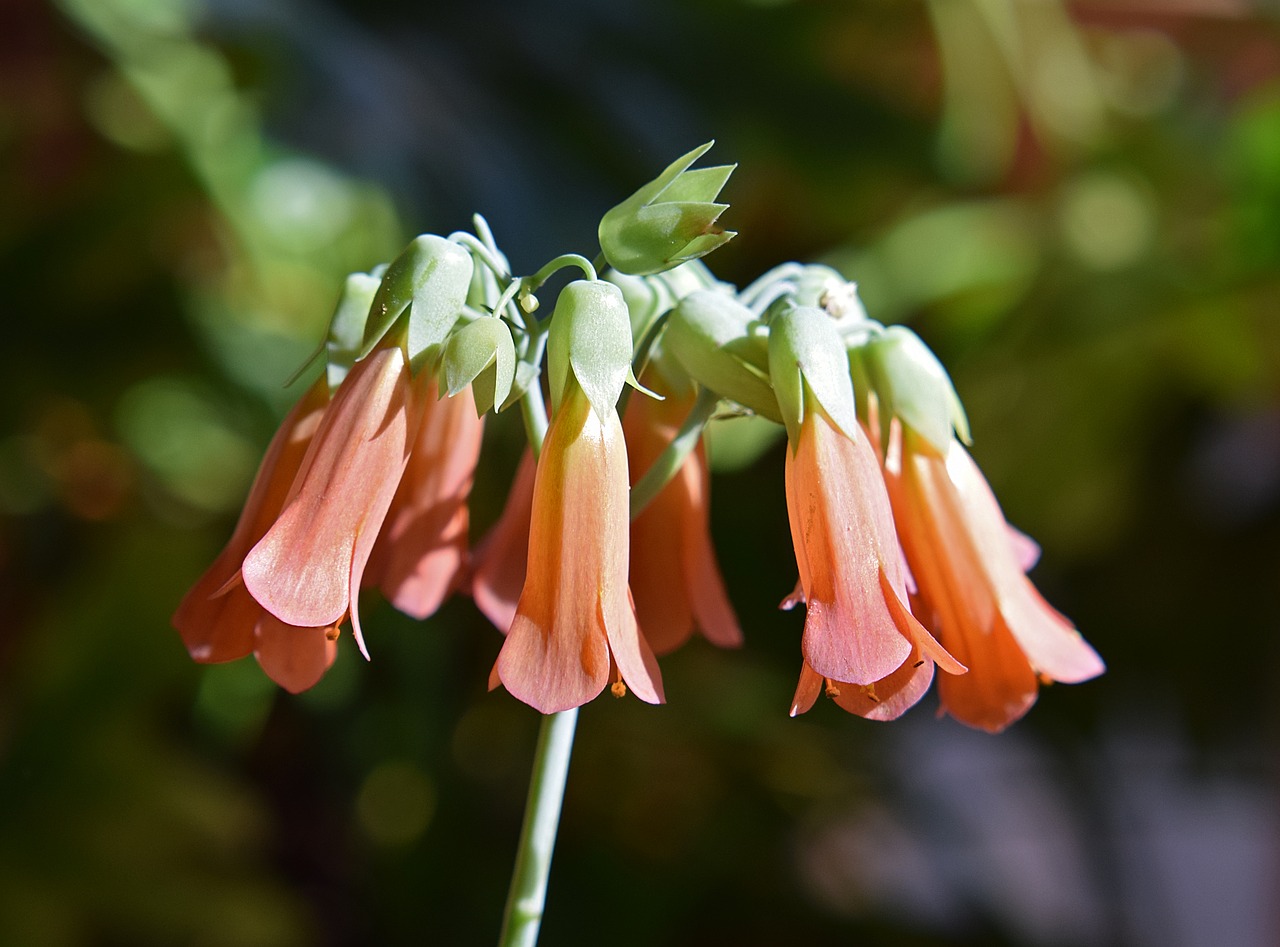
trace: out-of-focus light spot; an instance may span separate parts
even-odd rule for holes
[[[193,709],[194,717],[201,726],[229,743],[247,742],[254,739],[264,723],[278,689],[251,658],[205,668],[200,669],[200,686]]]
[[[1132,265],[1147,253],[1153,241],[1156,225],[1154,201],[1141,183],[1126,176],[1109,172],[1094,172],[1077,178],[1068,184],[1061,197],[1059,220],[1063,236],[1069,247],[1086,264],[1098,270],[1113,270]]]
[[[269,164],[257,173],[250,186],[250,201],[264,228],[275,238],[303,249],[320,247],[338,238],[350,223],[353,211],[352,194],[342,180],[326,167],[316,162],[303,159],[288,159]]]
[[[1107,32],[1096,38],[1094,54],[1100,69],[1101,89],[1108,104],[1120,112],[1144,118],[1156,115],[1166,110],[1173,104],[1185,74],[1185,59],[1175,43],[1163,33],[1145,30],[1120,33]]]
[[[158,378],[141,383],[125,393],[117,409],[117,421],[125,443],[171,494],[198,508],[214,512],[234,509],[243,499],[260,453],[244,438],[229,428],[208,402],[184,382],[169,378]]]
[[[436,802],[436,794],[432,781],[420,768],[410,762],[392,761],[378,766],[365,780],[356,798],[356,813],[361,826],[373,841],[384,846],[401,846],[413,842],[424,832],[434,813]]]
[[[523,715],[510,713],[509,702],[480,702],[467,711],[458,722],[451,740],[452,755],[459,768],[474,782],[488,786],[518,784],[522,773],[527,768],[530,733]]]
[[[1064,41],[1050,45],[1031,65],[1030,79],[1033,91],[1033,100],[1039,120],[1061,138],[1077,142],[1090,142],[1096,139],[1102,128],[1102,111],[1095,71],[1074,42]]]
[[[85,111],[91,123],[105,137],[121,147],[142,152],[161,150],[169,144],[170,136],[165,128],[128,83],[116,73],[105,73],[88,85],[85,95]]]

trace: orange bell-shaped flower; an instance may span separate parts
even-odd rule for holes
[[[467,559],[469,518],[467,504],[480,451],[484,424],[477,414],[470,386],[452,397],[439,398],[436,378],[425,376],[425,383],[419,382],[423,412],[404,473],[373,550],[364,578],[365,584],[377,584],[397,609],[420,620],[434,613],[456,585]]]
[[[280,685],[295,693],[314,686],[336,657],[337,626],[299,627],[285,624],[267,612],[249,593],[239,578],[241,562],[278,516],[328,403],[328,387],[323,377],[310,388],[281,424],[263,459],[234,532],[223,551],[182,600],[172,619],[193,659],[201,663],[217,663],[239,659],[253,652],[266,673]]]
[[[661,679],[653,654],[639,633],[627,585],[629,550],[628,467],[622,427],[614,411],[599,415],[570,372],[543,442],[533,489],[526,577],[515,615],[491,676],[491,686],[504,685],[513,695],[542,712],[552,713],[578,706],[596,697],[612,679],[616,694],[628,688],[650,704],[663,702]]]
[[[470,593],[479,609],[493,625],[505,634],[511,626],[524,585],[528,560],[530,522],[536,467],[531,449],[526,449],[523,454],[500,518],[473,551],[473,569],[470,579]]]
[[[743,638],[715,558],[709,530],[709,497],[710,479],[704,444],[700,442],[669,482],[631,523],[630,582],[640,627],[647,641],[657,655],[671,652],[688,640],[696,626],[711,642],[722,647],[738,647]],[[647,385],[667,397],[662,401],[642,396],[631,397],[623,421],[633,486],[668,447],[693,406],[695,396],[678,397],[666,389],[652,372],[645,378]]]
[[[1034,544],[1010,529],[987,482],[965,449],[954,439],[945,457],[912,430],[903,430],[900,445],[892,444],[885,473],[901,540],[917,587],[918,612],[946,648],[971,668],[967,676],[941,679],[939,689],[943,710],[968,725],[996,733],[1021,717],[1035,702],[1040,681],[1079,682],[1104,672],[1104,663],[1067,619],[1047,604],[1024,573],[1024,565],[1034,558]]]
[[[804,669],[791,713],[803,712],[812,705],[822,678],[832,683],[827,689],[846,710],[878,719],[892,719],[914,704],[928,687],[934,663],[951,674],[962,674],[964,669],[908,611],[905,570],[888,499],[874,449],[856,424],[848,434],[833,424],[816,400],[809,398],[795,444],[789,444],[785,468],[788,511],[806,614],[802,643]],[[800,596],[791,596],[783,606],[794,604]]]
[[[245,557],[241,570],[247,590],[265,609],[286,624],[316,627],[337,625],[350,615],[356,640],[366,657],[356,602],[366,564],[405,467],[420,413],[406,355],[396,344],[378,348],[355,365],[334,394],[306,454],[279,517]]]

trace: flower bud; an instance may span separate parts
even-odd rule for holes
[[[628,310],[621,291],[617,286],[602,280],[578,280],[567,284],[558,297],[548,340],[548,379],[553,409],[558,408],[571,370],[590,402],[593,409],[602,421],[613,414],[622,389],[631,371],[632,341]]]
[[[359,357],[367,356],[408,308],[408,354],[415,365],[429,349],[442,343],[455,323],[466,301],[474,267],[471,255],[464,247],[436,235],[427,234],[416,237],[387,268],[370,310]]]
[[[962,441],[969,442],[969,433],[966,416],[948,374],[936,357],[913,331],[902,326],[891,326],[861,347],[860,360],[879,401],[883,443],[888,443],[888,426],[892,417],[897,417],[903,425],[913,430],[945,457],[950,447],[953,427]]]
[[[471,383],[478,416],[483,415],[495,407],[502,408],[511,390],[515,374],[515,347],[508,327],[498,318],[482,317],[452,333],[445,344],[441,367],[445,396],[453,397]]]
[[[709,141],[676,160],[663,173],[606,213],[600,222],[598,236],[602,252],[613,269],[633,275],[657,273],[709,253],[736,235],[719,227],[716,220],[729,205],[714,202],[736,165],[719,166],[690,171],[689,167],[713,145]]]
[[[858,430],[853,390],[846,351],[835,323],[825,311],[811,307],[799,307],[780,314],[771,321],[769,339],[769,371],[777,401],[792,444],[798,443],[799,429],[809,402],[806,392],[812,397],[831,421],[848,437],[855,437]]]
[[[783,421],[768,379],[768,348],[754,313],[726,293],[715,290],[701,290],[684,297],[672,312],[664,337],[664,347],[694,379],[712,391],[778,423]]]

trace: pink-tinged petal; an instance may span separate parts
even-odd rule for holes
[[[798,685],[792,703],[790,711],[790,716],[794,717],[811,709],[823,689],[824,683],[824,678],[810,667],[807,662],[803,662]]]
[[[620,676],[635,696],[648,703],[657,704],[666,702],[660,672],[653,652],[641,633],[638,626],[634,605],[629,590],[625,602],[614,608],[612,616],[601,614],[604,619],[611,653]]]
[[[423,414],[401,482],[378,539],[369,568],[387,598],[402,612],[421,619],[434,613],[455,586],[466,560],[469,521],[467,505],[483,436],[483,420],[478,417],[470,387],[451,398],[439,399],[436,381],[430,378],[422,392]]]
[[[894,619],[879,580],[884,570],[898,598],[907,597],[889,503],[873,449],[862,433],[855,429],[851,438],[833,427],[818,408],[806,414],[797,443],[786,453],[786,487],[790,524],[807,610],[801,649],[805,659],[820,675],[835,680],[867,685],[888,676],[904,662],[913,647]]]
[[[474,569],[470,584],[470,591],[477,607],[505,635],[511,626],[526,577],[535,474],[536,467],[531,450],[526,450],[519,465],[507,500],[499,519],[474,551]]]
[[[958,675],[967,673],[968,668],[947,651],[925,628],[911,613],[894,592],[887,575],[882,570],[880,579],[886,602],[894,616],[900,630],[914,645],[919,657],[926,659],[948,674]]]
[[[333,663],[337,653],[337,627],[310,628],[287,625],[263,610],[255,632],[255,655],[264,672],[278,684],[292,693],[300,693],[315,685]]]
[[[409,432],[413,429],[409,368],[401,348],[380,348],[355,365],[339,388],[316,433],[282,514],[246,557],[242,571],[247,589],[267,610],[289,625],[319,627],[339,623],[353,606],[358,579],[396,489],[408,455]]]
[[[709,479],[705,449],[700,443],[671,479],[631,524],[630,582],[642,635],[657,654],[670,653],[685,643],[697,628],[713,643],[726,648],[741,645],[741,631],[726,592],[710,540]],[[662,401],[644,397],[631,398],[623,421],[632,484],[636,483],[669,446],[693,406],[695,398],[671,395],[653,372],[644,379],[667,397]]]
[[[283,421],[265,453],[236,526],[225,548],[180,603],[172,619],[193,659],[202,663],[216,663],[246,657],[253,649],[253,629],[262,610],[244,588],[239,576],[243,558],[277,518],[328,402],[328,389],[323,377],[307,391]]]
[[[1015,559],[1024,573],[1031,571],[1040,559],[1041,549],[1038,543],[1030,536],[1011,525],[1007,525],[1008,537],[1014,552]]]
[[[1029,581],[1016,596],[1011,596],[1003,611],[1011,631],[1032,666],[1041,674],[1061,683],[1079,683],[1102,674],[1105,670],[1105,665],[1099,655],[1083,638],[1070,622],[1047,603]]]
[[[927,691],[934,677],[934,663],[914,649],[906,662],[887,677],[868,685],[839,684],[837,693],[832,695],[835,702],[844,710],[872,720],[887,721],[896,719],[916,704]]]
[[[802,583],[798,578],[797,582],[792,592],[781,601],[778,606],[780,610],[789,611],[800,605],[804,605],[806,601]]]
[[[996,733],[1001,731],[1024,715],[1036,701],[1039,682],[1037,676],[1002,621],[997,620],[996,627],[978,643],[964,638],[951,646],[974,668],[968,675],[939,677],[940,712],[945,712],[966,725]],[[978,647],[966,647],[972,643]]]

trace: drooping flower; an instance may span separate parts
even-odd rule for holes
[[[328,403],[328,388],[323,377],[306,392],[281,425],[266,452],[234,532],[223,551],[182,600],[172,619],[193,659],[201,663],[221,663],[254,654],[265,672],[280,685],[295,693],[313,686],[336,658],[337,624],[315,627],[289,626],[266,611],[249,593],[238,576],[243,558],[278,517]]]
[[[570,379],[564,397],[549,426],[537,468],[532,499],[527,572],[516,613],[495,665],[490,684],[500,682],[515,696],[546,714],[581,705],[596,697],[612,679],[616,691],[622,683],[644,701],[663,702],[660,674],[651,651],[640,635],[628,589],[628,487],[626,451],[621,425],[615,413],[601,420],[576,382]]]
[[[611,680],[615,695],[630,689],[647,703],[663,702],[661,679],[652,651],[640,635],[628,586],[629,544],[629,483],[625,439],[615,406],[630,366],[631,346],[628,313],[619,288],[606,282],[581,280],[568,284],[558,298],[548,341],[548,369],[552,414],[537,463],[532,496],[526,575],[517,608],[489,681],[493,688],[501,683],[516,697],[546,714],[577,707],[598,695]]]
[[[422,620],[435,612],[457,583],[467,558],[469,517],[467,505],[483,436],[483,420],[477,416],[470,387],[451,397],[440,398],[436,378],[425,375],[425,385],[421,385],[422,416],[400,484],[375,544],[365,575],[366,584],[378,584],[389,600],[401,611]]]
[[[806,615],[801,647],[804,664],[792,714],[810,708],[824,678],[829,691],[845,709],[878,719],[892,719],[910,707],[927,689],[935,664],[952,675],[965,670],[909,612],[906,571],[876,453],[857,422],[854,396],[844,345],[826,312],[799,306],[774,318],[770,325],[769,372],[788,434],[785,474],[788,515],[800,578],[799,590],[782,603],[785,608],[804,600]]]
[[[310,627],[335,626],[350,616],[356,641],[366,655],[356,603],[366,564],[405,467],[420,413],[406,354],[397,344],[381,346],[356,363],[338,388],[315,433],[279,516],[244,558],[241,571],[246,589],[266,610],[286,624]]]
[[[822,679],[828,680],[828,691],[844,709],[875,719],[893,719],[914,704],[927,691],[936,664],[951,675],[963,674],[965,667],[946,651],[908,611],[906,579],[889,504],[873,448],[856,425],[851,436],[833,425],[816,404],[802,422],[798,443],[789,447],[786,460],[786,486],[790,524],[807,616],[801,644],[805,664],[791,713],[800,713],[811,707]],[[794,596],[783,605],[796,603]]]
[[[669,482],[631,523],[630,581],[640,628],[656,654],[670,653],[688,640],[696,626],[711,642],[722,647],[738,647],[743,637],[719,572],[709,532],[709,498],[710,478],[704,445],[700,442]],[[666,396],[662,402],[650,397],[632,397],[623,420],[633,486],[670,444],[696,400],[692,388],[682,395],[670,390],[653,371],[644,377],[651,389]]]
[[[1104,672],[1104,663],[1068,620],[1045,602],[1023,571],[1035,559],[1035,548],[1028,538],[1011,531],[987,482],[963,446],[953,439],[945,456],[908,427],[902,430],[898,451],[891,445],[885,473],[900,536],[918,591],[919,612],[944,646],[970,667],[968,675],[943,679],[938,686],[943,710],[964,723],[996,733],[1024,715],[1035,701],[1041,681],[1080,682]]]

